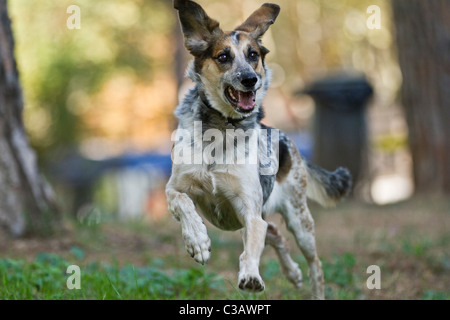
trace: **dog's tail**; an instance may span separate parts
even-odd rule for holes
[[[307,197],[326,207],[334,206],[351,191],[352,181],[350,172],[345,168],[340,167],[333,172],[330,172],[306,160],[307,176]]]

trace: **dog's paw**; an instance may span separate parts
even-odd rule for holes
[[[301,289],[302,287],[302,272],[297,263],[293,262],[287,264],[286,263],[282,264],[282,271],[285,276],[297,289]]]
[[[186,249],[191,256],[197,262],[203,265],[209,261],[211,249],[211,242],[206,232],[206,227],[204,232],[188,233],[184,233],[183,236],[185,244]]]
[[[264,283],[262,279],[259,275],[241,275],[243,276],[239,276],[238,284],[240,289],[243,290],[251,292],[259,292],[264,291],[265,287]]]
[[[301,289],[302,287],[303,282],[302,281],[302,274],[301,270],[297,267],[296,269],[293,269],[289,271],[285,271],[283,270],[287,279],[298,289]]]

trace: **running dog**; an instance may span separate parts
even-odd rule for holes
[[[307,197],[325,206],[333,206],[348,193],[351,187],[351,176],[347,169],[339,168],[333,172],[329,172],[302,158],[295,144],[282,132],[261,123],[264,115],[262,103],[270,84],[270,70],[266,67],[265,58],[270,51],[262,45],[261,39],[270,26],[274,23],[280,11],[279,5],[267,3],[261,6],[242,24],[232,31],[223,31],[216,20],[210,18],[199,4],[189,0],[174,0],[174,7],[178,11],[186,48],[194,58],[187,70],[187,75],[195,84],[177,108],[175,114],[179,121],[178,130],[185,133],[182,139],[177,135],[173,135],[174,147],[172,151],[173,166],[171,176],[166,187],[166,193],[169,210],[180,223],[185,246],[189,254],[199,263],[204,264],[210,259],[211,244],[206,227],[200,215],[222,230],[242,230],[244,249],[240,257],[238,283],[239,289],[256,292],[263,291],[265,286],[259,272],[259,262],[265,244],[272,246],[279,257],[283,273],[295,286],[300,287],[302,283],[302,271],[289,255],[286,242],[275,224],[266,222],[265,217],[274,212],[282,214],[288,229],[293,235],[308,263],[313,298],[324,299],[324,283],[323,274],[315,243],[314,222],[307,205]],[[246,141],[256,141],[256,161],[250,161],[251,148]],[[225,145],[219,141],[221,137],[227,141]]]

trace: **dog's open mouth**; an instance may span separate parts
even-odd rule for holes
[[[256,105],[256,91],[241,91],[237,90],[230,86],[225,89],[225,95],[229,101],[232,106],[238,111],[242,113],[247,113],[252,112]]]

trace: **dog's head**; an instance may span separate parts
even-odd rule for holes
[[[217,21],[209,17],[199,4],[189,0],[174,0],[174,6],[179,12],[179,16],[185,39],[185,46],[194,57],[189,76],[200,86],[213,108],[222,113],[225,117],[236,118],[245,117],[257,111],[260,107],[267,91],[270,79],[264,60],[266,55],[269,51],[262,45],[261,38],[278,16],[281,7],[274,4],[264,4],[257,10],[242,24],[233,31],[223,32]]]

